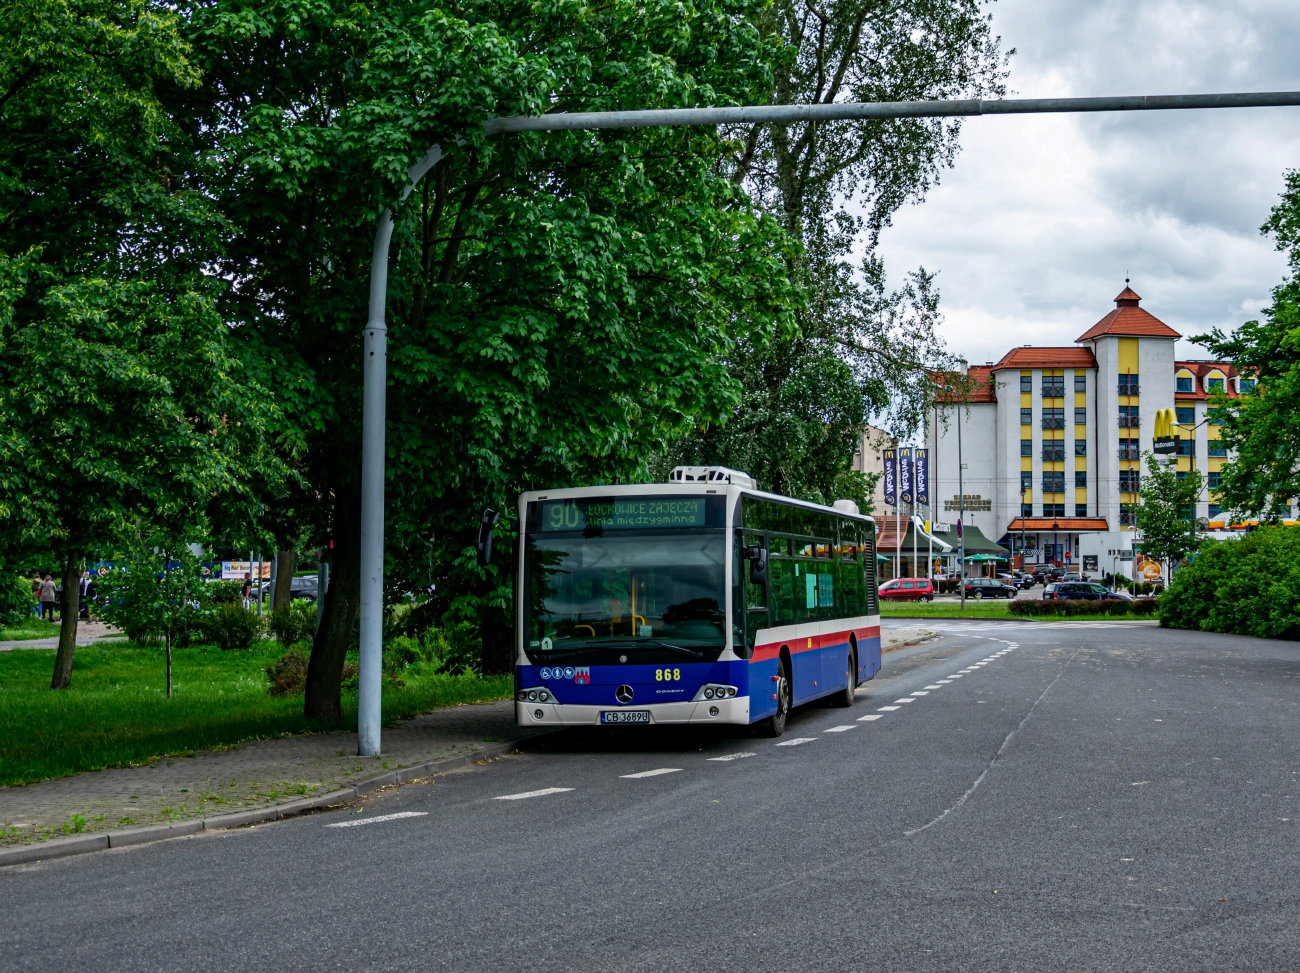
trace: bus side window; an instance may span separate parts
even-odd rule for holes
[[[796,593],[801,600],[803,596],[803,591],[796,592],[796,583],[802,583],[802,577],[796,577],[797,562],[787,558],[774,557],[769,559],[769,594],[773,625],[787,625],[795,622]]]

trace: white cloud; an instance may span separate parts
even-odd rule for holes
[[[1015,344],[1067,345],[1108,311],[1128,274],[1147,309],[1188,336],[1255,318],[1287,271],[1285,260],[1258,231],[1282,187],[1284,169],[1300,167],[1300,108],[1079,115],[988,117],[967,120],[956,165],[922,204],[902,210],[882,237],[881,252],[896,279],[916,265],[939,271],[947,343],[974,362],[994,360]],[[995,30],[1016,50],[1009,85],[1019,97],[1300,89],[1300,63],[1293,54],[1300,27],[1300,3],[1241,0],[1221,2],[1002,0],[993,8]],[[1177,353],[1202,358],[1204,350],[1183,340]]]

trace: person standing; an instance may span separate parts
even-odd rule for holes
[[[249,609],[251,601],[252,584],[251,579],[251,573],[246,573],[242,590],[242,605],[245,610]]]
[[[79,618],[83,620],[89,620],[90,616],[90,602],[89,597],[92,586],[91,577],[89,572],[84,570],[78,584],[79,590]]]
[[[53,622],[54,618],[57,593],[57,585],[48,573],[42,582],[39,595],[42,611],[42,616],[48,621]]]
[[[33,573],[32,586],[32,596],[33,602],[32,613],[38,618],[43,617],[42,612],[41,593],[42,583],[39,570]]]

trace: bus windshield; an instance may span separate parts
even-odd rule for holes
[[[529,534],[527,538],[527,612],[525,646],[532,652],[552,653],[568,649],[599,648],[639,648],[666,650],[721,649],[725,644],[725,573],[726,547],[723,530],[701,529],[686,531],[610,531],[601,536]]]

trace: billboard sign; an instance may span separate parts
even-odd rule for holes
[[[892,448],[883,450],[884,483],[883,483],[884,501],[886,505],[897,505],[897,483],[898,463],[897,450]]]

